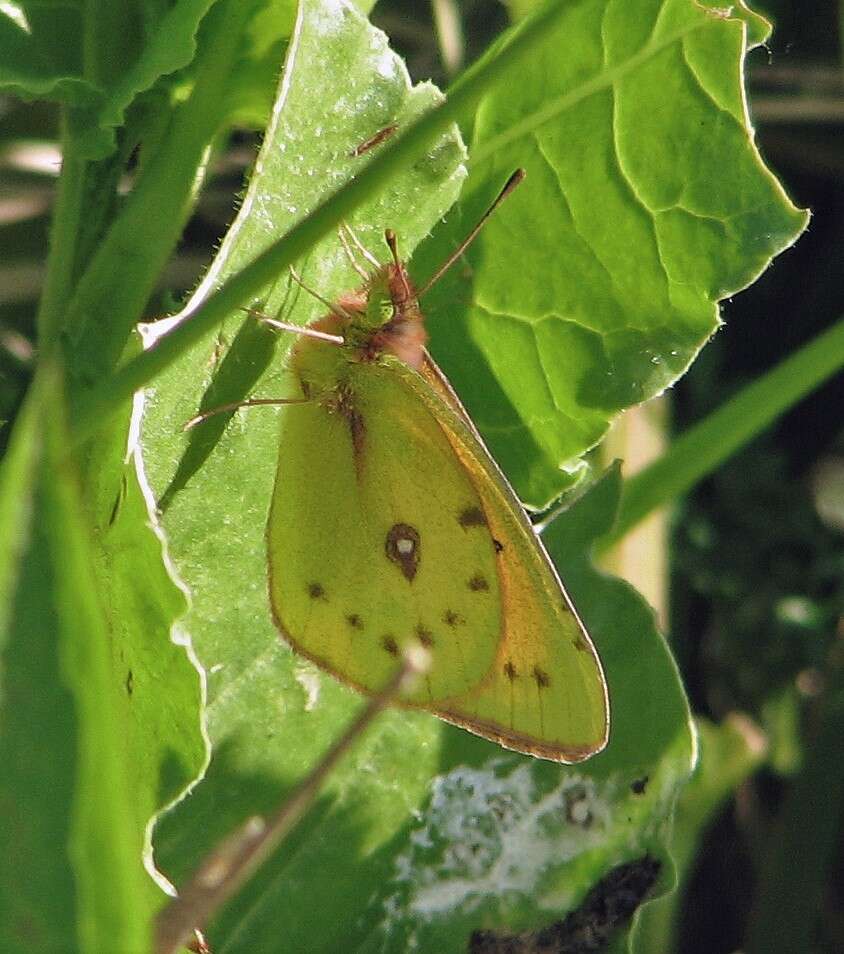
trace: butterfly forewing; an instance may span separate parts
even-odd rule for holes
[[[485,506],[469,473],[430,408],[409,388],[399,362],[351,364],[343,384],[341,405],[320,402],[288,408],[283,417],[278,470],[268,525],[270,599],[278,626],[292,646],[345,681],[366,691],[377,691],[393,674],[401,647],[413,639],[422,642],[432,654],[431,671],[408,702],[432,708],[440,700],[466,696],[491,671],[499,653],[502,613],[496,544],[486,526]]]

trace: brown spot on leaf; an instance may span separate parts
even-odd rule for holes
[[[325,597],[325,589],[319,582],[313,582],[308,585],[308,594],[311,599],[320,599]]]
[[[468,582],[468,588],[474,592],[485,592],[489,590],[489,585],[485,577],[481,573],[476,573]]]
[[[512,661],[508,660],[505,664],[503,668],[504,673],[507,678],[512,682],[518,677],[518,672]]]
[[[386,126],[378,131],[372,136],[357,146],[349,155],[353,157],[359,157],[382,143],[393,135],[399,127],[394,123]]]
[[[346,621],[351,628],[359,630],[363,628],[362,618],[356,613],[346,615]]]
[[[539,689],[541,689],[549,687],[551,682],[549,675],[537,666],[533,667],[532,675]]]
[[[465,530],[474,527],[487,526],[487,521],[484,512],[477,505],[471,505],[464,508],[459,515],[458,520],[460,524]]]
[[[382,646],[386,652],[393,656],[399,656],[399,647],[394,637],[390,635],[387,635],[382,638]]]
[[[413,527],[404,523],[399,523],[392,526],[387,534],[385,544],[385,551],[389,560],[397,565],[406,579],[412,582],[417,572],[420,558],[420,533]]]

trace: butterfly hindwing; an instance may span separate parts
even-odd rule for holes
[[[408,369],[400,370],[408,386],[433,410],[457,457],[474,479],[491,534],[496,542],[503,614],[502,636],[494,664],[485,678],[472,691],[436,710],[440,716],[509,747],[561,761],[578,761],[604,747],[608,731],[608,705],[604,678],[598,656],[545,551],[510,486],[487,451],[477,431],[444,376],[427,356],[421,377]]]

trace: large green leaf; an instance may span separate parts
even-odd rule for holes
[[[4,951],[144,951],[151,914],[164,898],[143,868],[150,815],[177,796],[202,767],[206,751],[199,729],[199,678],[182,649],[169,639],[172,622],[184,609],[184,601],[163,569],[161,543],[151,530],[132,464],[115,482],[101,479],[84,506],[78,476],[71,464],[63,422],[62,393],[42,369],[19,418],[0,475],[0,551],[2,682],[0,701],[0,756],[2,760],[3,858],[16,860],[3,866],[0,945]]]
[[[198,25],[215,0],[180,0],[167,6],[148,0],[137,4],[124,0],[105,5],[87,5],[73,2],[59,3],[21,2],[16,16],[9,7],[0,17],[1,85],[22,96],[57,100],[84,109],[73,117],[75,133],[91,158],[98,158],[114,149],[114,129],[122,124],[126,108],[141,93],[151,88],[160,77],[173,73],[189,64],[195,52]]]
[[[43,373],[30,393],[2,471],[3,490],[17,495],[17,511],[24,518],[14,548],[3,557],[14,566],[4,594],[3,685],[0,742],[3,817],[3,910],[0,918],[3,951],[61,950],[93,952],[111,947],[142,950],[146,932],[143,901],[145,876],[140,863],[144,827],[132,830],[127,754],[120,732],[118,687],[110,680],[107,629],[93,574],[91,547],[74,472],[69,468],[60,408],[60,393],[51,377]],[[24,484],[13,486],[13,476],[28,478]]]
[[[479,213],[506,175],[518,165],[527,169],[527,182],[494,218],[467,256],[467,267],[456,269],[426,299],[434,354],[459,391],[496,456],[528,503],[541,507],[583,473],[582,453],[603,436],[616,412],[659,393],[681,374],[719,323],[717,301],[748,285],[803,228],[808,216],[793,207],[758,155],[744,97],[742,66],[748,49],[764,40],[769,26],[740,4],[717,10],[695,0],[579,0],[569,3],[516,83],[503,83],[488,95],[474,120],[469,179],[457,214],[416,254],[420,274],[427,274]]]

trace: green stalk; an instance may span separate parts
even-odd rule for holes
[[[80,154],[73,132],[74,109],[63,106],[61,116],[61,147],[62,163],[56,191],[45,279],[39,304],[37,323],[39,346],[42,357],[53,347],[63,326],[65,311],[73,293],[78,271],[80,239],[83,225],[84,205],[89,184],[90,161]],[[104,88],[110,78],[103,74],[98,59],[100,50],[114,50],[116,34],[104,13],[110,8],[108,3],[93,6],[90,2],[86,7],[83,23],[83,75],[93,88]]]
[[[486,57],[454,84],[444,102],[421,117],[370,162],[357,177],[332,195],[239,273],[231,278],[206,300],[189,319],[181,323],[149,350],[127,363],[108,380],[79,398],[74,416],[76,440],[91,436],[113,412],[127,401],[135,391],[148,383],[239,306],[260,294],[263,288],[337,226],[368,198],[417,157],[435,137],[475,106],[492,85],[518,75],[519,64],[530,55],[535,46],[542,43],[556,20],[568,12],[568,3],[556,3],[547,6],[540,14],[520,28],[509,43],[501,45],[496,56]]]
[[[602,550],[614,544],[650,513],[680,496],[714,471],[737,450],[761,432],[773,421],[811,391],[844,366],[844,318],[747,387],[720,408],[675,440],[666,454],[624,483],[617,525],[599,544]]]
[[[77,154],[69,127],[68,111],[64,108],[62,118],[62,166],[58,182],[50,233],[46,273],[37,316],[37,325],[39,348],[43,357],[55,344],[62,321],[65,306],[72,293],[76,256],[75,251],[79,235],[88,163]]]
[[[191,95],[173,114],[168,129],[134,189],[98,247],[77,286],[64,322],[73,347],[77,376],[83,381],[101,381],[112,373],[160,273],[180,235],[191,204],[204,155],[220,124],[220,102],[225,97],[231,70],[241,40],[243,24],[252,7],[238,0],[223,0],[212,9],[203,23],[195,83]],[[120,406],[120,398],[110,397]]]

